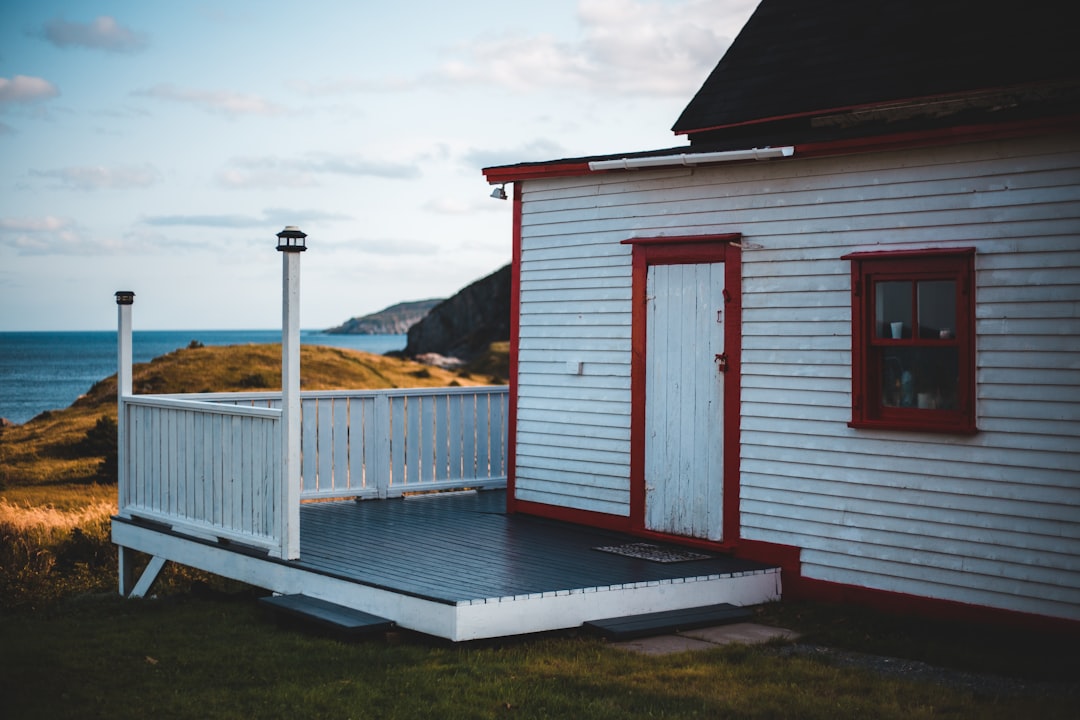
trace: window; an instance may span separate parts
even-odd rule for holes
[[[963,433],[975,433],[974,248],[945,250],[860,253],[843,256],[851,262],[852,282],[852,427]]]

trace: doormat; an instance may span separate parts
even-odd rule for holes
[[[672,563],[711,559],[712,556],[688,550],[677,550],[667,549],[648,543],[632,543],[623,545],[596,547],[592,549],[614,554],[661,563]]]

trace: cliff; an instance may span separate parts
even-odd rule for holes
[[[329,334],[361,334],[365,335],[388,334],[404,334],[415,324],[427,315],[429,311],[443,301],[443,299],[430,299],[426,300],[399,303],[372,314],[352,318],[341,325],[324,331]]]
[[[505,341],[510,338],[511,271],[508,265],[488,276],[474,282],[432,309],[423,319],[408,330],[406,347],[403,353],[406,357],[422,359],[426,356],[436,355],[466,363],[485,353],[492,342]],[[438,362],[432,364],[455,364]]]

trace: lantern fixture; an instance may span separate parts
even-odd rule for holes
[[[306,250],[306,239],[307,235],[296,226],[286,226],[281,232],[277,233],[278,243],[277,250],[284,252],[302,252]]]
[[[133,291],[127,290],[123,290],[115,292],[116,302],[119,305],[133,305],[135,294]]]

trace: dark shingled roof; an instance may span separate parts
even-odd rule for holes
[[[903,117],[910,122],[914,100],[951,98],[953,104],[947,111],[954,123],[966,114],[1037,102],[1065,105],[1075,112],[1080,62],[1076,4],[1067,0],[1024,0],[1008,4],[994,0],[764,0],[672,128],[677,134],[689,134],[692,143],[724,144],[728,138],[745,147],[748,140],[766,139],[780,128],[794,140],[821,139],[822,130],[806,138],[807,118],[902,101],[908,108]],[[852,136],[834,129],[831,136]],[[756,129],[734,127],[755,124]]]
[[[690,145],[668,149],[503,166],[503,173],[486,172],[490,182],[510,181],[552,168],[581,173],[589,161],[615,158],[734,150],[772,146],[840,142],[924,133],[946,135],[958,128],[968,128],[967,137],[978,137],[978,128],[1027,128],[1026,132],[1039,132],[1051,125],[1080,128],[1080,3],[1075,0],[879,0],[763,0],[672,129],[689,137]]]

